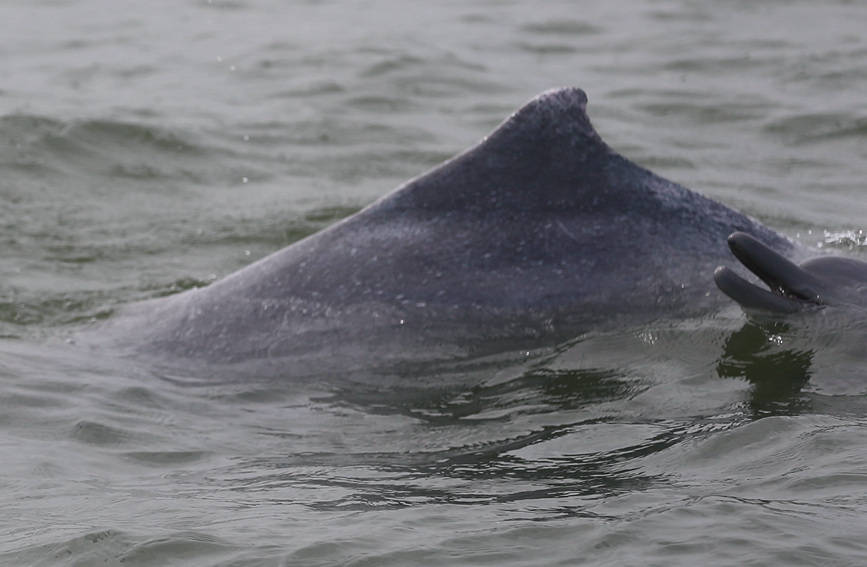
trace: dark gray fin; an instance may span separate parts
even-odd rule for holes
[[[736,302],[745,310],[756,310],[780,313],[795,313],[803,308],[800,302],[781,296],[752,284],[727,267],[718,267],[714,273],[714,280],[717,286],[723,293]]]
[[[585,206],[597,188],[609,186],[605,168],[612,153],[595,131],[586,113],[587,95],[579,88],[563,88],[545,92],[525,104],[478,144],[425,174],[415,178],[381,201],[381,207],[487,212],[491,210],[548,211]]]
[[[734,232],[727,239],[730,250],[745,266],[768,286],[771,290],[766,290],[747,281],[726,267],[718,267],[714,273],[714,280],[720,290],[747,310],[759,310],[780,313],[792,313],[808,307],[822,305],[821,283],[811,274],[750,235],[742,232]]]
[[[821,283],[811,274],[750,235],[742,232],[735,232],[728,237],[728,244],[734,255],[752,272],[770,287],[774,291],[791,298],[813,303],[821,304]]]

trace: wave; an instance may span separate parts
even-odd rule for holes
[[[214,161],[233,157],[238,153],[229,148],[206,143],[204,133],[158,125],[102,118],[65,120],[38,114],[14,113],[0,116],[0,167],[22,174],[26,177],[41,177],[56,175],[112,178],[155,179],[205,183],[213,180],[212,167]]]

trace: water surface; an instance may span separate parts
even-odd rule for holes
[[[449,370],[421,368],[400,376],[358,380],[351,369],[309,381],[205,383],[98,356],[67,342],[80,328],[111,317],[121,306],[208,283],[360,209],[392,188],[476,142],[523,102],[551,86],[576,85],[588,91],[590,117],[605,140],[631,160],[752,215],[801,243],[865,259],[867,152],[867,8],[858,2],[696,2],[685,0],[632,0],[601,5],[472,1],[409,6],[400,2],[294,2],[235,0],[129,3],[13,0],[0,5],[0,46],[5,76],[0,88],[0,382],[0,563],[21,565],[673,565],[858,565],[867,561],[862,522],[867,512],[867,416],[864,325],[842,317],[756,326],[733,307],[710,317],[586,335],[551,350],[510,356]]]

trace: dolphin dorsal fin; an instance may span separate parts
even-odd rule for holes
[[[562,142],[575,138],[601,142],[586,113],[588,99],[586,93],[576,86],[549,90],[533,98],[512,114],[493,132],[486,138],[485,143],[516,143],[515,137],[535,140],[537,143],[543,139]]]
[[[581,193],[603,184],[594,182],[603,172],[606,161],[612,154],[594,129],[586,113],[587,97],[582,89],[572,87],[550,90],[535,97],[520,108],[478,144],[445,163],[410,181],[379,202],[380,207],[434,210],[489,210],[493,208],[529,211],[572,207],[586,200]]]

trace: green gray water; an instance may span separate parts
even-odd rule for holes
[[[481,363],[445,386],[418,371],[397,388],[352,384],[352,372],[311,383],[188,384],[145,368],[98,358],[66,341],[79,328],[110,316],[122,305],[207,283],[359,209],[395,186],[477,141],[526,99],[553,86],[578,85],[589,93],[591,118],[607,143],[655,172],[740,209],[803,243],[865,258],[867,151],[867,6],[857,2],[638,0],[606,3],[473,1],[440,3],[216,0],[132,3],[11,0],[0,5],[0,505],[0,565],[770,565],[860,565],[867,562],[867,413],[864,327],[836,321],[757,328],[733,308],[708,318],[580,337],[544,355]]]

